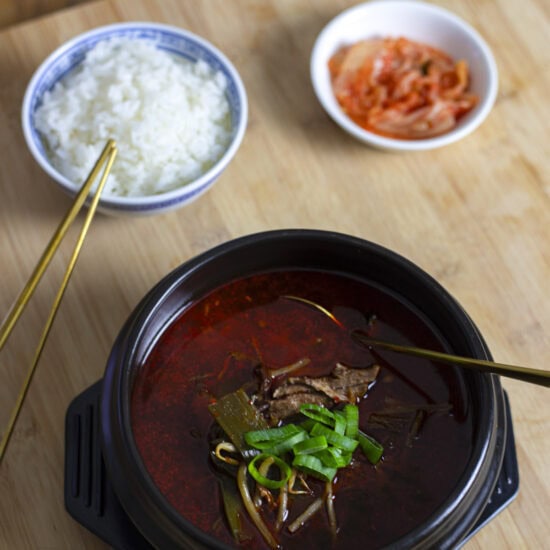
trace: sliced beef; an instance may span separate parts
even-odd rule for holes
[[[374,381],[379,371],[379,366],[375,365],[364,368],[351,368],[338,363],[329,376],[319,377],[291,377],[273,391],[272,398],[268,401],[267,412],[271,423],[275,424],[283,419],[298,413],[301,405],[311,403],[331,407],[338,403],[355,403],[366,395],[370,383]]]
[[[309,404],[311,403],[328,407],[333,406],[333,401],[327,396],[310,388],[303,392],[292,393],[284,397],[270,400],[267,411],[269,417],[269,421],[272,425],[276,425],[279,421],[292,416],[298,413],[302,404]]]
[[[309,386],[331,398],[335,402],[347,402],[354,403],[366,395],[369,385],[375,379],[379,370],[379,366],[375,365],[365,368],[350,368],[338,363],[329,376],[321,377],[303,377],[289,378],[287,384],[294,384],[296,383]]]

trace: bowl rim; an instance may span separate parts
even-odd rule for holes
[[[347,132],[357,139],[380,149],[406,151],[416,151],[434,149],[453,143],[469,135],[486,119],[494,104],[498,93],[498,68],[493,53],[485,40],[475,28],[456,14],[442,7],[419,0],[371,0],[345,9],[328,22],[318,35],[313,46],[310,58],[310,76],[315,94],[328,115]],[[334,103],[327,99],[320,82],[323,77],[319,67],[327,61],[321,54],[324,41],[330,32],[348,19],[373,9],[391,8],[405,7],[414,9],[446,20],[469,36],[478,48],[487,70],[488,88],[468,120],[444,134],[430,138],[414,140],[397,139],[376,134],[362,128],[356,124]]]
[[[148,292],[126,323],[114,345],[105,370],[101,404],[102,444],[106,466],[122,504],[132,507],[127,512],[130,517],[143,514],[143,501],[153,505],[155,520],[161,518],[161,536],[165,536],[164,529],[176,536],[184,536],[177,530],[184,528],[209,547],[224,548],[228,546],[197,528],[171,506],[151,479],[141,458],[132,434],[130,419],[130,405],[127,388],[132,384],[132,367],[136,362],[140,340],[144,338],[147,325],[152,323],[174,291],[188,283],[189,279],[201,274],[201,280],[208,277],[204,272],[212,272],[220,258],[229,256],[235,261],[235,255],[272,244],[289,243],[295,238],[318,244],[321,239],[328,240],[335,250],[343,246],[355,251],[358,257],[367,252],[374,253],[385,262],[395,262],[408,274],[420,278],[421,285],[440,301],[442,309],[449,311],[460,326],[471,352],[482,358],[490,359],[491,355],[481,334],[472,320],[453,296],[424,270],[403,256],[378,244],[354,236],[323,230],[290,229],[265,231],[244,236],[219,245],[187,261],[168,274]],[[464,374],[470,381],[470,391],[478,397],[478,433],[472,447],[472,453],[455,487],[436,511],[422,524],[388,547],[401,547],[422,542],[439,544],[441,548],[453,548],[474,524],[481,513],[495,485],[503,458],[506,429],[503,392],[498,377],[492,374],[468,372]],[[143,530],[153,529],[154,536],[159,535],[159,525],[148,524]],[[452,528],[454,533],[442,542],[441,538],[446,528]],[[130,489],[125,487],[122,478],[125,474],[131,476]],[[165,319],[164,329],[173,319],[173,315]],[[157,327],[152,346],[162,330]],[[135,490],[140,498],[128,498]],[[116,461],[122,457],[124,461],[123,466]],[[245,271],[242,276],[249,275],[251,271]],[[217,269],[215,277],[221,276]]]
[[[113,195],[101,195],[99,206],[111,210],[153,210],[168,207],[172,204],[191,201],[207,190],[227,166],[236,153],[243,140],[248,120],[248,98],[243,82],[236,68],[224,53],[206,39],[188,30],[170,24],[142,21],[129,21],[99,26],[74,36],[61,44],[42,61],[33,74],[26,88],[21,109],[21,121],[25,140],[32,155],[45,172],[57,182],[66,193],[75,195],[80,187],[56,169],[40,151],[35,142],[36,131],[32,122],[33,113],[31,109],[36,96],[35,92],[38,84],[54,63],[84,41],[104,35],[98,42],[108,38],[117,31],[151,30],[174,34],[195,44],[218,59],[234,85],[239,103],[239,115],[229,145],[219,159],[205,172],[198,178],[177,188],[158,194],[126,197]]]

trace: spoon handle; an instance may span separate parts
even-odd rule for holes
[[[446,363],[454,364],[484,372],[488,372],[511,378],[517,379],[526,382],[548,387],[550,386],[550,371],[517,366],[479,359],[470,358],[409,346],[400,345],[374,339],[368,337],[359,332],[353,332],[354,337],[363,344],[370,347],[381,348],[399,353],[425,358]]]

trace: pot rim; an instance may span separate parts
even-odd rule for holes
[[[243,253],[248,248],[261,244],[266,247],[274,243],[295,243],[296,239],[354,248],[359,253],[377,254],[383,260],[394,264],[411,275],[430,291],[461,327],[473,357],[491,360],[490,352],[478,329],[460,304],[432,277],[418,266],[402,256],[382,246],[360,238],[336,232],[306,229],[285,229],[250,234],[219,245],[187,261],[168,274],[147,293],[125,324],[114,345],[106,367],[101,400],[101,438],[105,463],[122,506],[144,536],[162,548],[199,547],[226,549],[230,547],[194,526],[171,506],[151,479],[141,459],[133,437],[130,422],[130,404],[128,388],[132,377],[132,363],[147,326],[161,309],[166,299],[192,275],[228,255]],[[503,458],[506,432],[506,423],[503,393],[498,376],[482,373],[466,373],[472,393],[476,391],[484,405],[478,412],[477,436],[469,461],[455,488],[441,506],[423,524],[388,546],[388,548],[413,548],[421,545],[425,547],[437,543],[439,548],[452,548],[464,537],[482,512],[496,482]],[[454,535],[442,538],[443,532],[449,530],[450,521]],[[145,508],[148,519],[146,524],[139,524]],[[456,510],[460,506],[466,510],[456,518]],[[481,488],[477,487],[478,479],[486,479]],[[165,321],[164,327],[170,323],[173,316]],[[253,271],[245,271],[242,276],[250,275]],[[289,264],[286,268],[296,267]]]

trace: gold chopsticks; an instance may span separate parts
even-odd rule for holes
[[[0,445],[0,464],[3,459],[11,436],[34,374],[44,346],[78,257],[88,230],[98,205],[100,196],[112,167],[117,151],[116,142],[109,140],[76,197],[71,207],[59,225],[43,253],[28,281],[18,297],[0,328],[0,352],[27,304],[31,298],[39,282],[68,230],[84,204],[99,173],[104,168],[96,190],[93,195],[82,227],[58,291],[56,295],[34,355],[33,361],[26,375],[10,417],[7,428],[3,435]]]

